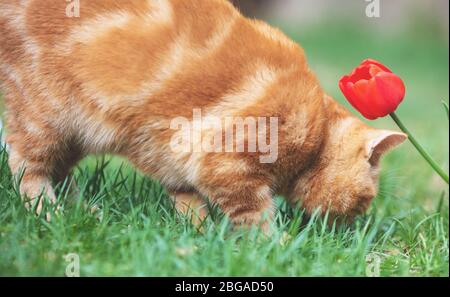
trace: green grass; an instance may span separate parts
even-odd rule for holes
[[[201,232],[184,217],[176,213],[163,188],[157,183],[141,176],[121,160],[112,158],[107,161],[91,158],[82,162],[74,173],[79,189],[79,193],[58,189],[65,214],[49,222],[25,212],[7,166],[7,153],[0,151],[0,275],[38,276],[43,275],[63,276],[67,265],[63,257],[71,252],[80,256],[81,276],[365,276],[368,258],[379,257],[381,264],[380,271],[382,276],[449,276],[449,221],[448,186],[444,185],[408,143],[387,156],[383,162],[380,192],[367,214],[358,218],[353,225],[336,227],[326,226],[321,218],[314,217],[300,224],[304,219],[302,212],[289,207],[277,197],[278,210],[275,221],[276,231],[271,238],[261,237],[256,230],[248,232],[231,230],[229,223],[216,209],[206,221]],[[435,38],[426,30],[412,30],[401,35],[371,34],[356,26],[334,24],[304,31],[290,26],[281,26],[289,35],[300,41],[305,48],[311,65],[327,90],[340,101],[344,100],[337,87],[338,78],[369,56],[383,61],[403,77],[407,86],[407,97],[397,113],[441,164],[448,164],[448,124],[440,100],[448,100],[448,43]],[[391,120],[387,119],[369,123],[375,127],[397,129]],[[101,213],[92,214],[86,209],[93,205],[100,205]]]
[[[427,212],[419,205],[410,209],[407,197],[400,201],[393,194],[392,175],[384,174],[380,195],[368,215],[361,217],[351,226],[330,227],[324,224],[322,220],[314,216],[301,226],[302,212],[297,209],[292,209],[280,200],[275,222],[277,230],[274,236],[269,239],[260,236],[257,231],[232,231],[228,222],[216,209],[201,230],[190,224],[187,218],[176,213],[163,189],[158,184],[140,176],[127,166],[116,166],[114,162],[89,160],[75,172],[79,193],[74,194],[61,189],[60,199],[65,215],[56,217],[49,223],[42,217],[37,217],[25,212],[11,177],[6,163],[7,155],[2,151],[0,158],[0,275],[38,276],[49,275],[64,276],[66,264],[64,254],[75,253],[80,256],[81,276],[121,276],[125,275],[142,276],[257,276],[311,276],[365,276],[367,255],[377,255],[381,261],[381,275],[448,275],[448,212],[446,205],[437,205],[432,213]],[[102,211],[94,215],[85,209],[96,204]]]

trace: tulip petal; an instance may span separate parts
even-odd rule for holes
[[[366,59],[360,64],[366,66],[375,65],[382,69],[383,71],[387,72],[392,73],[392,71],[384,65],[381,63],[373,59]]]
[[[380,91],[376,82],[375,78],[374,78],[370,80],[369,85],[368,91],[370,94],[370,104],[372,108],[373,113],[376,117],[377,118],[383,117],[389,114],[389,105],[387,101],[386,100],[384,93]],[[383,72],[381,73],[385,73],[387,72]]]
[[[376,60],[370,59],[365,60],[347,76],[342,77],[339,82],[339,86],[345,96],[352,106],[359,111],[362,115],[368,119],[373,120],[380,117],[383,117],[394,111],[403,100],[405,93],[405,86],[401,78],[391,72],[392,71]]]
[[[353,88],[354,88],[354,84],[350,82],[346,85],[345,90],[346,98],[353,107],[364,115],[365,113],[364,105],[362,103],[360,99],[354,91]]]
[[[372,76],[370,73],[370,66],[365,65],[361,65],[356,68],[353,71],[349,76],[351,82],[353,83],[357,83],[358,81],[365,80],[369,80]]]
[[[372,77],[376,76],[378,73],[383,72],[385,71],[376,65],[371,65],[369,68],[369,72],[371,76]]]
[[[375,80],[379,94],[382,94],[384,100],[387,108],[387,113],[391,113],[395,111],[400,103],[403,101],[405,94],[405,86],[401,78],[396,75],[392,73],[379,73],[375,78]]]
[[[378,115],[378,106],[373,104],[374,100],[375,102],[379,101],[376,98],[377,94],[376,89],[373,88],[373,84],[371,80],[361,80],[356,83],[353,88],[354,96],[358,99],[358,103],[360,107],[358,110],[368,119],[371,120],[378,118],[377,113]]]
[[[350,76],[343,76],[339,82],[339,86],[342,92],[350,104],[357,110],[365,117],[371,120],[376,118],[370,111],[370,105],[368,105],[367,97],[367,93],[365,90],[368,80],[360,80],[355,93],[355,84],[350,81]]]
[[[358,106],[357,105],[357,100],[354,96],[352,91],[353,83],[349,81],[349,76],[343,76],[339,81],[339,87],[344,95],[348,101],[355,109],[359,110]]]

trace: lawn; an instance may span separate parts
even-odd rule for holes
[[[87,158],[73,171],[80,191],[74,192],[62,188],[59,192],[65,215],[56,217],[49,223],[43,218],[28,214],[23,207],[7,166],[7,153],[2,149],[0,153],[0,275],[27,276],[64,276],[68,263],[63,256],[76,253],[80,260],[80,275],[85,276],[363,276],[379,271],[382,276],[449,276],[449,220],[448,187],[441,182],[408,142],[384,159],[379,195],[366,215],[360,217],[351,225],[335,227],[324,225],[322,219],[314,216],[304,223],[301,209],[289,208],[281,198],[277,198],[278,210],[275,221],[277,232],[270,238],[263,238],[255,230],[248,232],[231,230],[229,223],[216,209],[200,230],[189,223],[188,219],[176,213],[163,188],[157,183],[136,173],[124,160],[113,158]],[[448,121],[440,102],[448,99],[448,42],[436,38],[431,25],[425,29],[413,29],[400,35],[372,34],[351,25],[323,25],[303,31],[291,26],[279,24],[288,35],[301,42],[307,53],[311,66],[315,70],[325,89],[339,101],[344,100],[337,87],[338,79],[367,57],[378,59],[388,65],[406,81],[407,96],[397,113],[439,162],[448,168]],[[396,129],[393,122],[388,119],[370,123],[376,127]],[[86,209],[97,204],[101,210],[93,214]]]

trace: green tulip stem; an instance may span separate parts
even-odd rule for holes
[[[418,142],[411,133],[401,121],[395,113],[394,112],[390,114],[392,118],[403,132],[408,135],[408,137],[410,141],[422,156],[429,164],[441,177],[448,185],[449,183],[449,177],[448,175],[438,164],[431,156]]]

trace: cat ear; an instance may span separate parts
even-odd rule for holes
[[[380,160],[383,155],[396,147],[404,142],[408,137],[405,133],[391,131],[385,130],[376,130],[376,132],[371,133],[370,138],[367,144],[368,159],[370,164],[374,166],[378,164]]]

